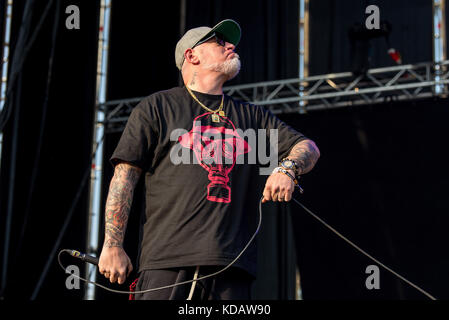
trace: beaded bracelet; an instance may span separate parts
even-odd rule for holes
[[[281,167],[276,167],[273,171],[272,173],[275,173],[280,172],[286,175],[292,179],[296,186],[297,185],[299,184],[296,178],[289,173],[288,171]]]

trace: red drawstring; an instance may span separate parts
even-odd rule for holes
[[[136,278],[130,286],[129,288],[130,292],[134,292],[139,278]],[[135,294],[129,294],[129,300],[135,300]]]

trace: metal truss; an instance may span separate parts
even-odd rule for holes
[[[308,77],[309,37],[309,0],[299,0],[299,68],[298,78],[226,87],[223,92],[237,99],[268,107],[274,114],[289,113],[300,113],[348,106],[380,103],[391,100],[416,99],[433,96],[446,96],[449,79],[445,52],[446,48],[445,23],[445,0],[433,0],[433,63],[427,63],[372,69],[362,75],[355,75],[350,72],[313,76]],[[102,0],[100,13],[98,69],[97,76],[97,101],[95,107],[94,137],[92,143],[95,157],[92,162],[90,195],[89,196],[89,227],[87,241],[87,253],[94,256],[98,247],[99,221],[99,210],[100,206],[103,156],[103,138],[105,134],[122,132],[132,110],[144,97],[139,97],[105,102],[105,97],[109,25],[111,10],[111,0]],[[186,0],[181,0],[180,27],[181,34],[185,33]],[[88,285],[85,289],[85,300],[95,299],[95,287]],[[91,281],[95,281],[95,273],[91,267],[86,267],[86,273]],[[12,4],[12,0],[8,0],[8,5]]]
[[[292,113],[305,113],[309,111],[323,110],[341,107],[378,104],[390,101],[411,100],[436,96],[444,96],[448,94],[449,74],[448,69],[449,59],[438,64],[428,63],[413,64],[371,69],[364,74],[356,76],[351,72],[347,72],[312,76],[301,79],[297,78],[225,87],[223,92],[237,99],[259,105],[263,105],[269,109],[275,114]],[[107,102],[100,105],[106,116],[104,121],[106,133],[121,132],[132,109],[143,98],[134,98]]]
[[[103,124],[104,124],[105,132],[106,133],[122,132],[129,116],[132,110],[144,97],[135,98],[119,100],[115,100],[103,103],[99,105],[101,110],[105,113],[105,118]]]
[[[328,109],[347,106],[382,103],[388,101],[395,100],[418,99],[436,95],[434,90],[438,88],[442,94],[447,94],[447,85],[449,81],[449,74],[446,67],[449,61],[444,61],[437,65],[426,63],[403,65],[372,69],[363,74],[356,76],[349,72],[312,76],[301,79],[292,79],[226,87],[225,92],[235,98],[266,106],[275,114],[286,113],[303,113],[308,111]],[[444,70],[437,78],[435,75],[435,70]]]

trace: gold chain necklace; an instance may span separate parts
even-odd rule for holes
[[[219,116],[225,117],[225,114],[223,110],[224,95],[222,95],[221,103],[218,109],[217,110],[213,110],[209,108],[199,101],[198,99],[193,93],[187,85],[186,87],[187,89],[190,94],[195,101],[199,103],[201,107],[202,107],[206,110],[212,113],[212,121],[215,122],[220,122]],[[218,112],[218,116],[217,114]]]

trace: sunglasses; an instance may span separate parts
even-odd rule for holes
[[[200,41],[192,47],[192,49],[212,39],[213,38],[215,38],[215,42],[219,45],[224,47],[226,45],[226,41],[219,35],[215,33],[213,33],[213,34],[206,38]]]

